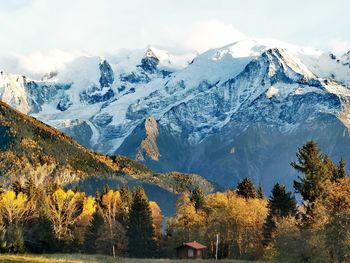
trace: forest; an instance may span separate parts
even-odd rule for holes
[[[249,177],[243,179],[235,188],[207,195],[197,186],[180,194],[176,206],[176,213],[171,217],[165,219],[157,202],[149,201],[142,187],[129,188],[125,186],[115,189],[105,186],[102,191],[90,196],[83,192],[79,188],[69,189],[57,184],[44,184],[29,176],[25,183],[14,181],[10,187],[0,187],[0,253],[70,253],[103,254],[115,257],[150,258],[175,258],[175,248],[184,242],[195,240],[207,246],[205,258],[214,258],[216,235],[220,237],[218,252],[218,259],[242,259],[287,262],[350,262],[350,180],[347,175],[345,162],[341,159],[336,163],[318,149],[316,142],[309,141],[297,150],[296,161],[291,163],[298,175],[293,184],[294,192],[288,191],[284,185],[276,183],[268,197],[264,197],[264,192],[261,186],[255,187]]]

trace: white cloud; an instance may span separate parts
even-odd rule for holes
[[[218,20],[205,20],[201,21],[198,21],[188,25],[162,25],[161,27],[149,29],[144,29],[142,33],[144,39],[146,39],[152,44],[159,44],[165,46],[172,46],[181,49],[194,50],[200,53],[207,51],[208,49],[220,47],[247,38],[247,36],[234,27],[232,24],[228,24]]]
[[[196,23],[192,25],[187,33],[188,35],[185,40],[185,45],[190,48],[193,48],[200,52],[203,52],[211,48],[219,47],[230,44],[236,41],[246,38],[244,34],[238,30],[231,24],[226,24],[218,20],[210,20]]]
[[[61,50],[55,50],[51,50],[44,52],[34,52],[24,56],[22,55],[19,56],[18,59],[20,67],[26,72],[30,72],[34,74],[40,74],[47,73],[47,71],[54,71],[59,69],[66,63],[73,60],[76,56],[75,54],[66,52]]]
[[[349,51],[350,51],[350,41],[346,40],[334,40],[330,41],[330,46],[333,51],[339,55],[341,55]]]
[[[86,55],[82,52],[68,52],[56,49],[51,50],[43,51],[37,51],[29,53],[24,55],[20,54],[0,58],[0,63],[2,66],[1,70],[8,72],[14,73],[23,74],[31,78],[37,79],[42,77],[46,73],[59,70],[61,68],[67,63],[71,61],[75,58],[81,55]]]

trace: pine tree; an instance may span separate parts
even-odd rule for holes
[[[132,193],[129,187],[127,186],[123,186],[120,191],[122,203],[122,210],[118,219],[125,229],[127,229],[129,224],[129,215],[132,203],[132,198],[133,200]]]
[[[292,162],[291,165],[292,167],[303,174],[303,176],[298,176],[298,179],[293,182],[294,187],[297,193],[300,193],[304,201],[307,201],[312,204],[314,202],[323,195],[325,190],[324,185],[326,180],[331,179],[334,173],[335,167],[332,161],[325,155],[319,152],[317,145],[314,141],[309,141],[299,149],[297,154],[298,162]]]
[[[287,216],[291,216],[295,215],[296,211],[296,201],[294,197],[291,192],[286,192],[285,186],[277,183],[273,188],[271,194],[268,201],[268,206],[269,212],[264,225],[264,245],[268,245],[271,241],[273,231],[276,229],[276,220],[287,217]]]
[[[340,179],[346,178],[347,177],[346,166],[345,160],[342,157],[341,160],[339,162],[337,169],[336,178],[334,178],[335,180]]]
[[[257,191],[257,198],[262,199],[264,199],[264,195],[262,186],[260,183]]]
[[[191,202],[195,204],[194,205],[197,213],[198,210],[203,208],[205,204],[205,197],[200,187],[198,186],[196,186],[193,190],[190,199]]]
[[[30,252],[35,253],[51,253],[58,252],[57,242],[56,241],[52,231],[52,225],[50,221],[46,216],[40,215],[39,217],[31,220],[25,225],[24,232],[24,238],[26,247]]]
[[[84,243],[84,249],[86,253],[97,253],[95,252],[109,254],[110,252],[107,246],[106,247],[105,245],[106,249],[101,249],[101,245],[99,244],[101,233],[105,233],[103,231],[104,223],[104,219],[101,213],[101,212],[99,208],[95,213],[88,229],[85,236]],[[108,242],[103,242],[106,243]]]
[[[237,187],[237,194],[245,198],[256,198],[256,190],[250,178],[246,177],[247,178],[244,178],[242,182],[239,183]]]
[[[142,258],[153,257],[156,249],[156,241],[154,226],[153,228],[152,216],[147,197],[142,187],[140,187],[134,191],[133,198],[133,202],[131,207],[129,223],[129,228],[127,232],[129,243],[129,253],[131,257]]]

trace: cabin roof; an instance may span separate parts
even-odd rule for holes
[[[176,248],[178,248],[186,246],[197,250],[204,249],[208,248],[207,247],[195,241],[192,242],[184,243],[180,246]]]

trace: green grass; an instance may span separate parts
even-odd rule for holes
[[[106,256],[98,255],[67,254],[38,255],[18,255],[4,254],[0,254],[0,262],[13,263],[23,262],[24,263],[64,263],[62,262],[69,263],[114,263],[112,262],[121,263],[195,263],[202,262],[209,263],[216,262],[213,260],[181,260],[159,259],[140,259],[118,258],[114,258]],[[264,263],[261,261],[252,261],[230,260],[221,260],[218,262],[225,263]]]

